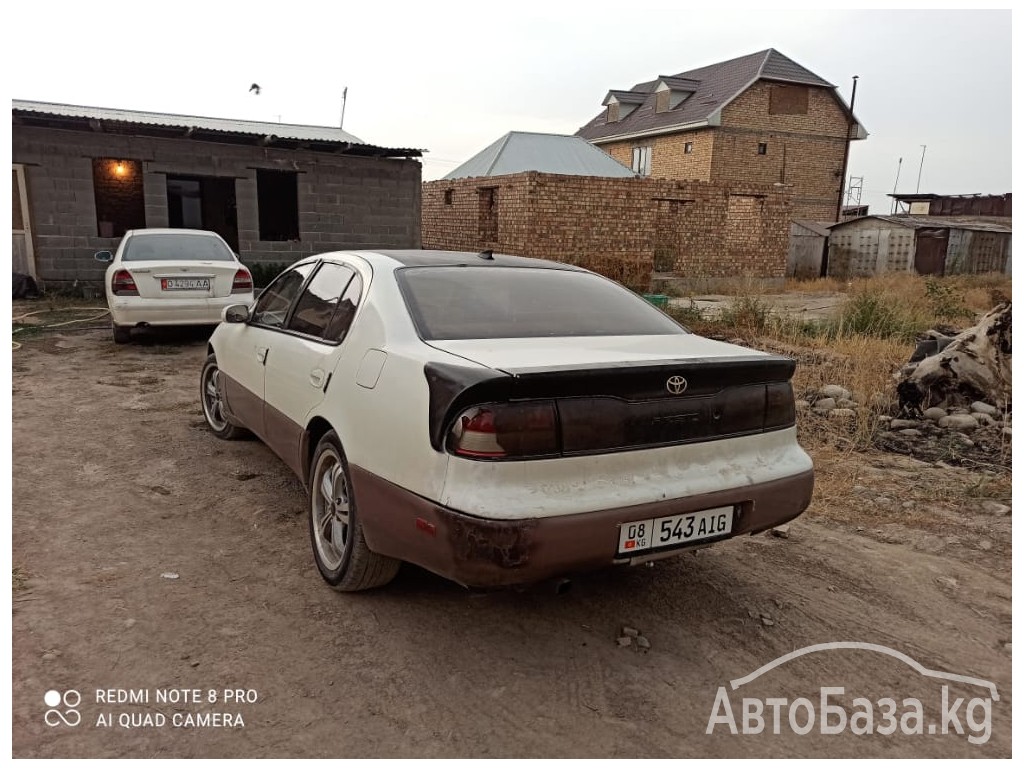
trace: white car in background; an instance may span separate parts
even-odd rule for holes
[[[239,303],[250,303],[254,300],[252,276],[224,240],[216,233],[200,230],[178,229],[142,229],[127,231],[116,252],[101,251],[94,255],[97,261],[109,264],[105,274],[105,293],[111,316],[114,342],[129,343],[131,327],[219,324],[224,307]]]
[[[338,590],[353,591],[386,584],[405,560],[471,587],[523,584],[608,565],[641,563],[735,536],[765,531],[799,515],[811,502],[813,463],[797,443],[791,359],[698,337],[618,283],[567,264],[500,255],[422,251],[366,251],[306,257],[278,276],[253,305],[230,306],[211,338],[199,386],[209,429],[225,440],[253,431],[297,474],[309,491],[309,530],[315,562],[323,578]]]

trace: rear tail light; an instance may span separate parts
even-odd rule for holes
[[[113,276],[111,283],[111,291],[116,296],[138,296],[138,290],[135,282],[131,274],[126,270],[118,270]]]
[[[451,452],[462,457],[480,459],[513,459],[557,455],[559,451],[557,419],[554,402],[548,401],[538,401],[527,403],[491,404],[466,409],[456,420],[449,434],[448,448]]]
[[[765,414],[764,429],[772,429],[793,426],[796,420],[795,401],[792,387],[790,382],[778,382],[766,385]]]
[[[231,294],[242,293],[248,293],[253,291],[253,283],[251,275],[245,268],[239,268],[235,274],[233,280]]]

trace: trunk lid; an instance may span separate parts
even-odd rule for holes
[[[120,266],[131,274],[136,284],[140,297],[156,299],[192,299],[226,297],[230,295],[235,274],[242,265],[233,261],[211,261],[134,261],[122,262]]]
[[[426,373],[431,392],[431,437],[437,447],[444,443],[446,432],[466,407],[489,403],[550,401],[557,410],[559,453],[564,456],[656,447],[750,434],[792,426],[796,419],[790,382],[796,363],[791,359],[687,334],[667,336],[445,341],[432,343],[435,347],[490,368],[491,372],[454,365],[428,364]]]

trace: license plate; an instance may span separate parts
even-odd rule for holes
[[[693,542],[723,536],[731,533],[734,519],[734,506],[726,506],[677,515],[625,523],[621,525],[618,547],[618,555],[630,556],[647,551],[656,551],[685,546]]]
[[[210,278],[161,278],[161,289],[166,291],[183,290],[210,290]]]

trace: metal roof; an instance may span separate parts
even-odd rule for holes
[[[607,112],[603,111],[580,129],[576,134],[594,142],[639,134],[665,132],[718,124],[719,110],[760,79],[828,88],[835,92],[835,86],[774,49],[768,49],[756,53],[669,76],[634,85],[630,91],[646,97],[643,104],[618,121],[610,123],[606,122]],[[661,81],[670,86],[686,84],[685,89],[694,88],[694,93],[672,109],[661,112],[656,111],[655,89]],[[848,108],[836,92],[836,97],[843,109],[849,114]]]
[[[12,114],[24,119],[50,118],[69,125],[63,127],[80,127],[102,130],[109,124],[166,129],[180,129],[183,136],[216,140],[231,137],[258,137],[262,143],[270,145],[280,142],[298,142],[348,148],[366,148],[359,154],[386,154],[390,156],[420,156],[422,149],[392,149],[373,146],[340,128],[182,115],[19,100],[12,100]]]
[[[919,229],[957,229],[1012,234],[1012,227],[1008,224],[998,223],[984,217],[956,216],[925,216],[903,215],[872,215],[856,218],[830,225],[828,229],[837,229],[849,224],[869,219],[876,219],[908,228]]]
[[[522,132],[513,131],[499,139],[446,175],[444,179],[449,180],[461,178],[499,176],[529,171],[534,171],[554,174],[626,178],[636,176],[634,172],[582,138],[564,135]]]
[[[821,222],[813,220],[803,219],[793,219],[792,223],[804,228],[820,236],[825,237],[829,237],[829,227],[833,225],[833,222]]]

